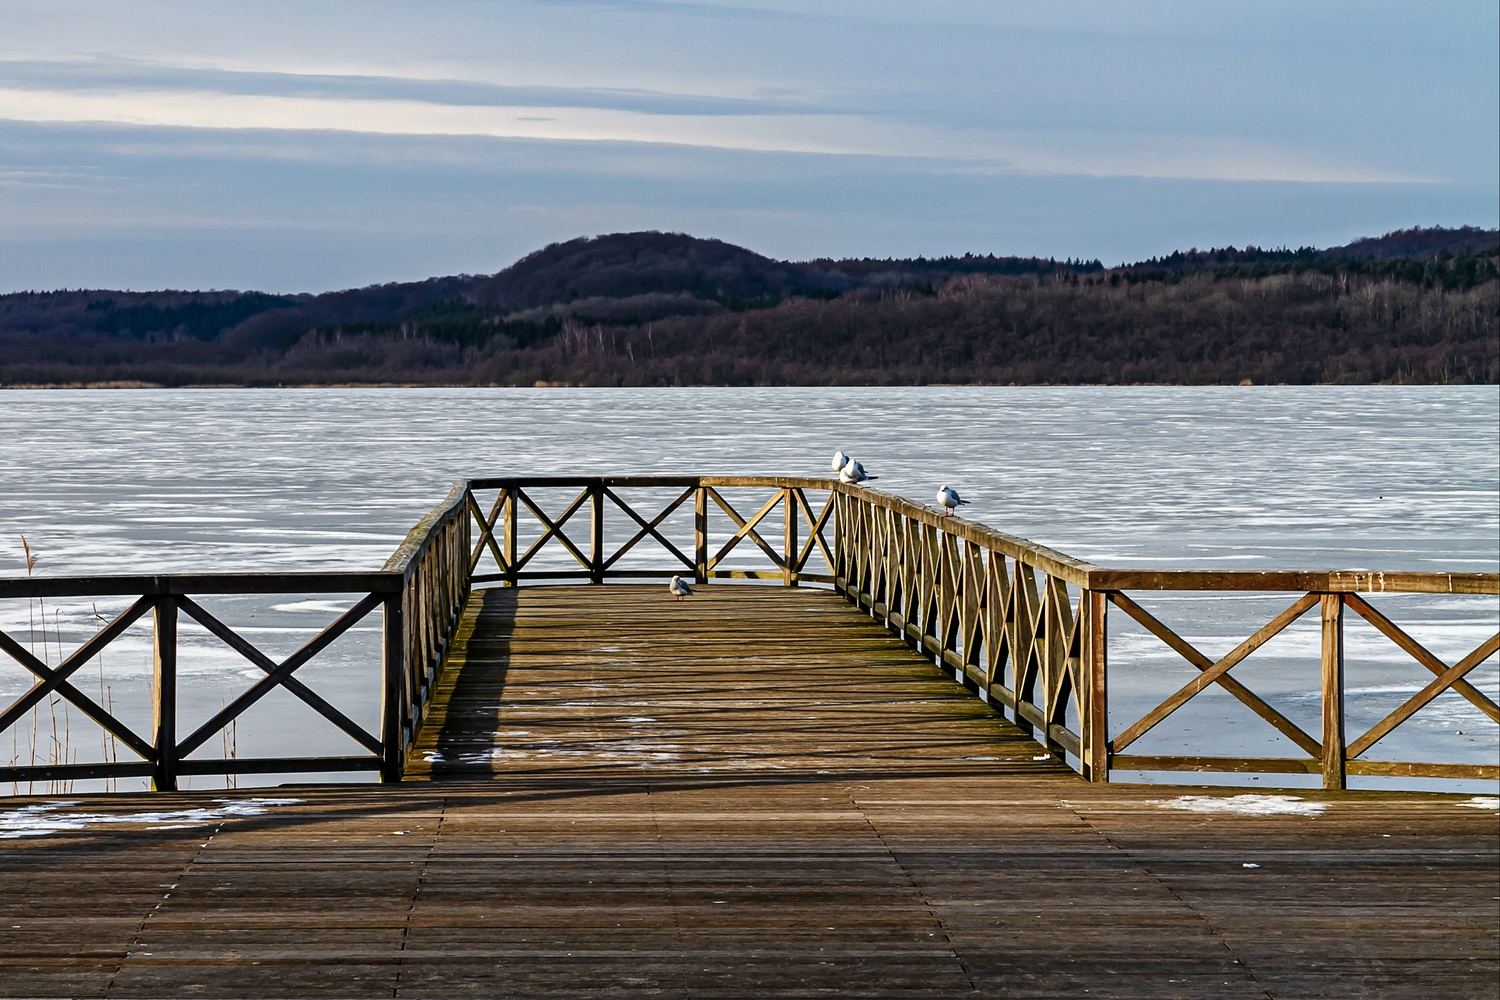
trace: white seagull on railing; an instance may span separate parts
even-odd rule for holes
[[[944,508],[948,516],[954,516],[956,506],[965,505],[970,501],[963,500],[955,490],[945,485],[938,490],[936,496],[937,502]]]
[[[836,472],[841,472],[850,458],[840,450],[834,454],[832,461],[832,470]]]
[[[669,585],[669,590],[678,601],[693,594],[692,590],[687,583],[680,576],[674,575],[671,579]]]
[[[840,482],[848,484],[857,484],[879,478],[867,474],[865,469],[861,463],[850,457],[841,470],[839,476]]]

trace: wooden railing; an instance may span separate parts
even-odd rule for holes
[[[1449,666],[1371,605],[1361,593],[1500,594],[1500,574],[1462,573],[1137,571],[1103,569],[1018,538],[876,490],[839,485],[838,490],[836,589],[949,670],[983,698],[1001,705],[1014,720],[1060,757],[1071,756],[1084,776],[1105,782],[1111,770],[1294,773],[1321,774],[1324,788],[1344,789],[1349,775],[1497,779],[1496,765],[1365,760],[1366,752],[1445,691],[1454,690],[1494,722],[1500,722],[1500,707],[1463,678],[1500,649],[1500,633]],[[1123,751],[1213,684],[1232,695],[1307,754],[1299,758],[1127,754]],[[1352,741],[1345,732],[1344,625],[1346,610],[1361,616],[1434,676],[1429,684]],[[1321,615],[1321,733],[1314,737],[1230,674],[1231,669],[1314,608]],[[1299,595],[1285,609],[1218,660],[1207,656],[1131,598],[1126,591],[1291,592]],[[1108,661],[1108,609],[1113,604],[1200,672],[1138,719],[1111,735],[1109,717],[1110,676],[1132,666]],[[1068,726],[1069,708],[1078,721]]]
[[[0,599],[95,598],[135,596],[134,602],[52,667],[10,634],[0,630],[0,649],[33,674],[36,683],[0,713],[0,735],[18,724],[47,699],[59,698],[98,724],[131,759],[0,767],[0,782],[66,786],[80,780],[149,778],[154,790],[175,790],[180,776],[378,771],[383,780],[397,780],[451,635],[468,595],[470,521],[464,486],[459,483],[449,497],[419,523],[379,573],[265,573],[0,579]],[[191,757],[277,687],[290,693],[367,752],[349,756]],[[195,601],[205,595],[340,595],[363,594],[350,607],[288,657],[277,661]],[[372,734],[295,675],[303,667],[378,608],[383,612],[381,734]],[[184,614],[260,670],[263,677],[180,737],[178,618]],[[151,729],[140,733],[74,682],[75,674],[149,613],[152,625]]]
[[[831,584],[834,555],[826,534],[833,511],[831,480],[788,477],[481,478],[468,483],[470,510],[481,532],[471,554],[472,582],[517,584],[530,580],[614,580],[682,576],[703,584],[714,579],[776,580],[793,587],[805,582]],[[644,543],[667,564],[633,569],[623,561]],[[753,548],[771,569],[733,568],[727,562],[731,554]],[[742,514],[725,494],[732,490],[753,490],[757,507]],[[652,507],[640,511],[623,494],[644,489],[663,494]],[[553,543],[568,555],[561,566],[540,567],[536,559]],[[668,520],[691,501],[692,525],[673,534]],[[549,513],[536,494],[543,489],[564,490],[562,504]],[[732,525],[716,550],[711,544],[711,522],[726,518]],[[828,572],[808,572],[813,556],[820,555]],[[536,529],[536,537],[521,541],[522,527],[528,523]],[[779,524],[781,537],[769,541],[762,532]],[[575,517],[588,523],[568,534]],[[809,499],[808,491],[825,491],[827,497]],[[621,529],[609,532],[613,520]]]
[[[0,579],[0,598],[135,596],[130,606],[53,667],[1,630],[0,647],[36,677],[34,686],[0,713],[0,736],[47,698],[60,697],[92,719],[138,759],[0,767],[0,782],[24,782],[149,777],[155,789],[175,789],[178,776],[376,770],[384,781],[399,779],[472,585],[514,586],[546,580],[596,583],[681,575],[701,583],[724,579],[830,586],[926,654],[1090,779],[1105,782],[1112,770],[1320,773],[1326,788],[1343,788],[1349,775],[1496,779],[1496,765],[1365,760],[1369,749],[1450,689],[1500,723],[1496,703],[1464,678],[1500,648],[1499,633],[1450,666],[1362,598],[1363,593],[1500,594],[1498,574],[1144,571],[1103,569],[1033,543],[883,492],[814,477],[655,477],[481,478],[457,483],[376,573],[229,574]],[[1129,754],[1124,752],[1194,697],[1215,685],[1237,699],[1306,754],[1287,758]],[[278,686],[293,694],[368,753],[342,757],[193,758],[189,756]],[[1360,616],[1433,675],[1429,684],[1352,741],[1344,734],[1344,620],[1348,610]],[[1230,670],[1315,607],[1321,618],[1321,731],[1314,737],[1232,675]],[[1292,604],[1219,659],[1205,655],[1126,592],[1294,592]],[[193,595],[363,594],[299,650],[277,662],[203,608]],[[378,607],[382,617],[380,734],[368,733],[294,674]],[[1198,675],[1139,718],[1111,732],[1110,677],[1134,669],[1130,662],[1109,663],[1108,617],[1113,605],[1197,669]],[[181,738],[177,708],[178,616],[184,614],[252,663],[264,676]],[[148,733],[136,732],[70,678],[148,612],[153,624],[152,722]]]
[[[380,740],[307,686],[294,674],[353,626],[402,591],[401,577],[386,573],[259,573],[11,579],[0,580],[0,597],[22,599],[136,597],[131,605],[52,667],[14,637],[0,630],[0,648],[34,675],[36,683],[0,713],[0,736],[19,723],[44,700],[57,696],[95,722],[136,759],[77,763],[61,762],[0,768],[0,782],[68,783],[79,780],[148,777],[154,790],[174,790],[180,776],[381,769],[384,751]],[[194,753],[277,687],[287,690],[368,751],[366,755],[331,757],[291,755],[250,759],[189,758]],[[277,662],[194,600],[209,595],[293,594],[307,595],[364,593],[363,597],[290,656]],[[187,616],[259,669],[263,675],[236,698],[181,738],[178,712],[179,616]],[[153,650],[150,730],[140,734],[74,683],[73,676],[148,613],[152,620]]]
[[[469,596],[471,583],[471,494],[466,483],[456,482],[448,497],[418,522],[382,569],[400,580],[399,590],[385,595],[384,604],[381,777],[385,781],[398,781],[405,770],[406,756],[420,726],[445,655]]]
[[[0,737],[44,702],[59,698],[98,724],[133,759],[0,766],[0,782],[64,786],[82,780],[149,778],[154,790],[175,790],[180,776],[378,771],[383,781],[399,780],[472,584],[584,579],[591,581],[684,575],[703,583],[711,579],[777,580],[787,585],[833,582],[831,574],[806,572],[815,553],[833,563],[827,530],[833,509],[825,497],[816,512],[805,491],[819,481],[769,478],[657,477],[460,480],[447,497],[418,523],[378,573],[267,573],[0,579],[0,599],[136,597],[130,606],[52,667],[14,637],[0,630],[0,648],[35,676],[34,686],[0,713]],[[291,693],[367,751],[349,756],[278,755],[254,758],[191,757],[277,687]],[[195,595],[363,595],[292,655],[277,661],[203,607]],[[382,619],[380,733],[374,735],[303,682],[295,673],[378,608]],[[180,737],[177,624],[183,613],[262,671],[263,677]],[[140,733],[70,679],[149,613],[152,625],[151,729]],[[620,495],[633,487],[670,491],[671,500],[643,514]],[[742,516],[726,493],[748,487],[769,497]],[[732,568],[730,558],[749,550],[764,556],[771,569]],[[573,499],[549,515],[536,494],[561,488]],[[691,500],[692,526],[673,540],[669,520]],[[572,558],[573,569],[544,566],[537,556],[550,546]],[[623,560],[652,548],[653,567],[631,569]],[[521,552],[517,548],[528,519],[540,532]],[[575,517],[587,510],[588,537],[573,538]],[[722,545],[710,548],[710,524],[721,526]],[[478,572],[487,555],[493,557],[497,573]],[[780,539],[766,537],[768,526],[779,519]],[[496,493],[486,515],[480,498]]]

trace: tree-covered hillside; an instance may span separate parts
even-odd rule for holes
[[[574,384],[1355,381],[1500,382],[1495,232],[1471,229],[1403,231],[1329,250],[1194,249],[1115,268],[1090,261],[964,255],[937,259],[776,261],[723,242],[662,233],[617,234],[549,245],[494,276],[463,275],[310,296],[228,292],[51,292],[0,296],[0,384],[266,384],[394,382],[420,384]]]

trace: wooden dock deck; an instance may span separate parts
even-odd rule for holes
[[[601,585],[475,591],[402,784],[10,801],[0,812],[0,993],[9,996],[318,996],[713,997],[778,996],[1482,997],[1500,994],[1500,833],[1496,813],[1458,795],[1301,791],[1282,804],[1299,812],[1256,815],[1234,791],[1089,784],[840,597],[811,589],[709,586],[679,605],[658,586]]]
[[[477,592],[457,632],[446,670],[408,764],[406,779],[493,776],[545,784],[590,777],[705,782],[815,779],[837,773],[847,778],[922,777],[970,771],[976,762],[1002,773],[1071,776],[1067,768],[885,630],[828,590],[725,585],[702,587],[689,600],[674,601],[663,586],[623,585],[510,588]]]

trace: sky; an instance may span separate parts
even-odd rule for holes
[[[1129,261],[1196,246],[1330,246],[1410,226],[1500,223],[1500,7],[1493,0],[1428,2],[959,2],[955,0],[706,0],[587,2],[521,0],[121,2],[0,2],[0,291],[64,288],[230,288],[310,292],[456,273],[491,273],[552,241],[645,228],[719,238],[776,258],[932,256],[970,252]]]

